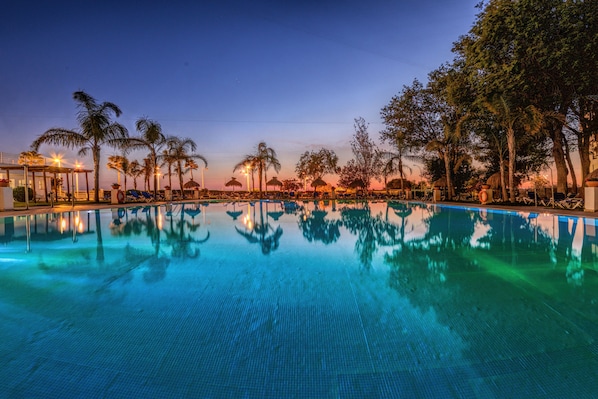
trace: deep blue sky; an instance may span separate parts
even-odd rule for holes
[[[402,87],[417,78],[424,81],[431,70],[452,59],[451,44],[469,30],[475,19],[477,0],[406,0],[335,1],[315,0],[287,1],[223,1],[210,2],[16,1],[3,6],[0,27],[0,132],[3,139],[0,151],[14,153],[25,151],[37,136],[52,127],[76,128],[74,91],[84,90],[98,100],[115,102],[124,111],[119,120],[135,135],[134,122],[143,115],[161,123],[167,134],[193,138],[210,165],[204,176],[208,187],[218,189],[233,175],[232,168],[262,140],[277,151],[283,167],[279,175],[281,179],[293,177],[295,165],[303,151],[324,147],[335,150],[344,165],[351,157],[349,142],[354,132],[354,117],[364,117],[369,124],[369,135],[377,141],[381,128],[379,112]],[[66,164],[75,162],[75,156],[63,149],[42,146],[41,153],[64,152]],[[114,172],[102,169],[103,182],[114,181]],[[117,152],[108,147],[102,150],[104,158]],[[144,154],[133,154],[133,158],[142,158]]]

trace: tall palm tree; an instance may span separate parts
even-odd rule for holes
[[[122,172],[124,179],[124,191],[128,190],[127,189],[127,175],[130,175],[131,163],[125,156],[121,155],[112,155],[108,157],[107,167],[110,169],[116,170],[118,174],[118,184],[120,184],[120,175]]]
[[[171,137],[168,141],[168,157],[173,160],[176,166],[176,170],[179,180],[181,195],[184,199],[183,178],[183,163],[188,161],[190,159],[198,159],[203,161],[206,168],[208,164],[206,159],[203,155],[193,153],[197,147],[196,143],[191,138],[185,138]]]
[[[150,181],[153,175],[157,177],[156,168],[153,166],[152,161],[150,157],[147,157],[143,159],[143,164],[142,166],[143,170],[144,182],[144,186],[145,190],[148,190],[150,186]],[[157,183],[157,180],[154,182]]]
[[[30,146],[36,152],[42,144],[64,146],[68,148],[79,148],[79,155],[84,156],[91,152],[94,166],[94,201],[99,203],[99,185],[101,149],[103,145],[118,146],[118,139],[125,139],[128,135],[127,129],[122,125],[111,120],[112,115],[119,117],[122,113],[119,107],[110,102],[97,103],[95,99],[83,91],[78,91],[73,93],[73,98],[78,104],[77,120],[80,126],[79,130],[72,130],[61,128],[51,128],[38,137]]]
[[[513,106],[509,100],[503,95],[499,95],[492,98],[484,104],[488,110],[496,116],[501,126],[505,129],[506,133],[507,145],[509,157],[508,162],[509,188],[510,192],[509,197],[510,202],[514,203],[516,198],[515,183],[516,137],[517,126],[520,125],[522,131],[534,134],[538,132],[542,126],[542,114],[532,105],[524,108]]]
[[[143,117],[136,121],[136,129],[140,134],[140,136],[134,137],[129,137],[125,140],[121,140],[121,146],[127,150],[146,149],[149,151],[149,165],[145,165],[152,168],[153,180],[154,197],[157,197],[158,176],[159,168],[158,159],[162,151],[167,147],[169,138],[163,133],[161,125],[157,122],[145,117]]]
[[[242,169],[248,165],[256,165],[258,172],[260,198],[262,195],[262,184],[267,170],[271,167],[277,172],[281,170],[281,165],[277,157],[275,150],[267,146],[265,142],[260,142],[257,146],[255,152],[244,157],[242,161],[235,165],[233,172],[238,169]]]
[[[173,167],[176,163],[176,158],[172,155],[171,154],[168,149],[164,149],[159,157],[159,158],[162,162],[159,167],[166,166],[167,170],[166,176],[167,175],[168,177],[168,187],[172,188],[172,179]]]
[[[133,179],[134,189],[137,190],[137,180],[140,176],[144,174],[144,168],[142,164],[141,164],[136,160],[135,160],[130,163],[130,167],[129,168],[128,173]]]
[[[194,180],[193,174],[193,170],[197,170],[199,167],[199,166],[195,160],[191,158],[190,159],[186,159],[185,162],[184,166],[190,173],[190,179],[193,180]]]
[[[389,152],[382,152],[382,156],[384,160],[383,169],[382,169],[384,181],[384,186],[387,187],[387,180],[388,176],[392,175],[398,172],[400,179],[400,186],[401,190],[404,190],[405,175],[404,170],[408,169],[410,173],[412,172],[410,167],[404,164],[403,161],[404,155],[401,147],[397,147],[399,150],[396,152],[387,151]]]

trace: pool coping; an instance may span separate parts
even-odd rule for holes
[[[187,199],[189,200],[171,201],[173,202],[161,201],[147,203],[135,202],[116,204],[107,203],[91,204],[71,204],[65,203],[52,206],[45,205],[39,206],[35,205],[28,208],[16,208],[12,210],[8,210],[0,211],[0,217],[22,216],[27,215],[50,213],[60,213],[72,211],[86,211],[100,209],[105,209],[162,205],[184,203],[224,203],[239,202],[244,203],[258,201],[246,199],[237,200],[211,199]],[[516,212],[531,212],[561,215],[598,218],[598,213],[581,209],[572,210],[542,206],[525,205],[484,204],[472,202],[444,201],[431,202],[412,200],[387,200],[371,199],[370,202],[392,202],[415,203],[422,203],[430,205],[436,205],[455,206],[468,208],[485,209],[492,209]],[[342,202],[356,200],[341,199]],[[278,201],[265,199],[262,201]],[[306,200],[296,200],[299,201],[308,201]]]

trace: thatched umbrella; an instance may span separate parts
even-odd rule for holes
[[[233,187],[233,192],[235,187],[235,186],[240,187],[242,187],[242,183],[238,181],[237,181],[235,177],[232,177],[231,180],[230,180],[227,182],[225,184],[226,187]]]
[[[496,190],[500,188],[501,186],[501,179],[500,172],[497,172],[493,174],[486,180],[486,184],[490,186],[491,189]]]
[[[349,187],[354,189],[358,187],[363,188],[365,188],[365,183],[360,179],[354,179],[349,185]]]
[[[282,187],[282,182],[281,182],[276,178],[278,177],[274,177],[267,182],[266,183],[266,187],[269,186],[278,186],[280,190],[281,185]]]
[[[437,180],[433,183],[433,187],[438,188],[443,188],[447,187],[446,178],[447,177],[443,177]]]
[[[497,190],[501,187],[501,183],[500,172],[497,172],[493,174],[486,180],[486,185],[490,185],[491,189],[496,190]],[[516,187],[519,186],[520,182],[520,178],[517,176],[515,176],[514,181]],[[508,175],[505,175],[506,182],[504,183],[508,186]]]
[[[586,176],[585,180],[598,180],[598,169],[595,169],[587,175]]]
[[[186,189],[192,189],[200,186],[200,184],[196,182],[192,179],[185,183],[184,183],[183,187]]]
[[[386,188],[391,189],[401,189],[401,182],[403,187],[403,188],[407,189],[412,187],[412,182],[406,179],[403,179],[397,178],[391,180],[387,183]]]
[[[312,187],[314,187],[314,191],[317,191],[317,187],[321,186],[325,186],[328,184],[320,178],[316,178],[311,184]]]

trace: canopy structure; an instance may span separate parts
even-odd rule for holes
[[[317,187],[324,186],[325,186],[328,184],[320,178],[316,178],[311,184],[312,188],[313,186],[316,192],[317,191]]]
[[[267,182],[266,181],[266,186],[278,186],[279,188],[282,186],[282,182],[281,182],[276,178],[278,177],[274,177]]]
[[[193,189],[200,186],[200,184],[196,182],[192,179],[184,183],[183,187],[186,189]]]
[[[0,170],[6,171],[7,179],[10,179],[10,175],[11,171],[20,176],[27,182],[26,185],[29,186],[28,181],[31,176],[31,187],[33,191],[34,201],[37,199],[36,188],[36,174],[42,173],[43,178],[44,198],[49,199],[48,180],[48,174],[53,175],[54,186],[58,180],[58,175],[63,174],[67,175],[65,180],[67,191],[67,198],[75,198],[70,194],[75,188],[75,177],[82,173],[85,173],[87,200],[90,201],[89,190],[89,182],[88,175],[93,170],[61,167],[50,165],[26,165],[0,164]],[[55,187],[50,187],[50,191],[53,191],[54,198],[57,202],[59,198],[59,190]],[[78,188],[78,176],[76,187]],[[28,198],[27,203],[28,206]]]
[[[355,179],[349,184],[349,188],[350,188],[354,189],[358,187],[361,188],[365,188],[365,183],[360,179]]]
[[[242,183],[238,181],[237,181],[235,177],[232,177],[231,180],[230,180],[227,182],[225,184],[226,187],[233,187],[233,192],[235,187],[242,187]]]

